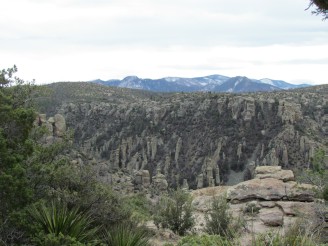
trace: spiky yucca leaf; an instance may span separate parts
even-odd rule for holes
[[[93,238],[96,234],[100,227],[92,227],[93,220],[89,213],[84,213],[79,211],[79,208],[68,209],[66,205],[59,203],[52,202],[50,206],[46,206],[44,203],[37,205],[33,205],[29,210],[30,215],[32,216],[36,223],[38,223],[43,229],[46,234],[53,234],[57,236],[60,234],[69,236],[78,240],[82,242]]]

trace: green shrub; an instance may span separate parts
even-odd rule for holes
[[[243,211],[244,214],[250,215],[252,216],[259,213],[260,209],[261,208],[257,206],[256,203],[252,202],[248,202],[250,203],[247,203]]]
[[[69,236],[65,236],[62,234],[57,235],[53,233],[47,234],[40,232],[34,240],[34,243],[37,245],[57,246],[62,246],[66,245],[73,246],[85,246],[85,244],[78,241],[74,238]]]
[[[157,227],[168,228],[179,235],[183,235],[194,226],[193,209],[191,203],[191,198],[190,194],[180,189],[172,192],[172,194],[168,197],[161,197],[155,208],[154,215],[154,222]]]
[[[204,229],[206,233],[218,235],[226,237],[232,237],[233,234],[231,230],[232,220],[233,220],[232,215],[228,210],[229,209],[229,205],[225,197],[216,197],[212,199],[212,200],[210,209],[205,213],[205,218],[206,224]]]
[[[43,203],[36,205],[32,205],[29,212],[34,221],[33,222],[38,225],[42,228],[41,232],[37,233],[36,238],[36,242],[45,242],[47,241],[60,242],[64,240],[75,240],[78,242],[85,242],[89,240],[93,240],[96,236],[96,235],[100,227],[92,227],[93,220],[89,213],[80,212],[78,208],[68,209],[66,205],[59,203],[52,202],[50,206],[47,206]]]
[[[122,199],[122,201],[125,205],[126,209],[127,209],[132,212],[131,217],[133,220],[142,221],[140,222],[146,221],[151,219],[151,204],[150,202],[145,195],[140,193],[141,194],[136,194],[128,196]]]
[[[212,235],[204,234],[202,235],[193,235],[187,236],[183,238],[178,242],[177,246],[224,246],[232,246],[239,245],[225,238],[218,235]]]
[[[104,240],[105,244],[111,246],[147,246],[149,245],[150,233],[146,229],[141,227],[137,227],[134,223],[124,223],[115,226],[109,230],[105,230]]]

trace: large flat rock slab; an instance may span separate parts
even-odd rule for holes
[[[288,170],[283,170],[282,171],[281,166],[260,166],[256,168],[255,173],[255,178],[261,179],[272,178],[278,179],[281,180],[285,182],[290,181],[294,181],[295,179],[293,172],[294,171]]]
[[[236,203],[248,201],[253,200],[276,201],[281,200],[302,201],[311,202],[314,200],[314,187],[310,185],[302,184],[298,184],[295,182],[284,182],[281,180],[273,178],[267,178],[265,179],[254,179],[246,181],[229,188],[227,192],[227,199],[232,203]]]

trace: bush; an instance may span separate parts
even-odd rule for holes
[[[141,194],[136,194],[128,196],[122,199],[122,201],[125,205],[127,210],[132,212],[131,218],[134,220],[142,222],[146,221],[151,219],[151,204],[150,202],[145,195],[140,193]]]
[[[212,235],[205,234],[201,235],[193,235],[187,236],[183,238],[178,242],[177,246],[200,246],[198,245],[207,246],[233,246],[238,245],[225,238],[218,235]]]
[[[157,204],[155,208],[154,222],[157,227],[168,228],[179,235],[183,235],[194,226],[193,210],[191,203],[191,198],[190,194],[180,189],[173,192],[169,197],[162,197]]]
[[[86,244],[80,242],[76,240],[77,239],[69,236],[65,236],[62,234],[57,235],[53,233],[49,234],[39,233],[35,239],[34,238],[34,243],[37,245],[57,246],[69,245],[72,246],[85,246]]]
[[[243,211],[244,214],[254,216],[254,215],[259,213],[260,207],[258,207],[256,203],[252,202],[248,202],[250,203],[247,203]]]
[[[137,227],[134,223],[124,223],[116,226],[115,226],[110,230],[105,231],[104,240],[106,244],[106,245],[113,246],[147,246],[149,245],[150,233],[146,229],[141,227]]]
[[[36,236],[36,242],[39,242],[40,244],[49,245],[45,242],[58,242],[58,243],[69,240],[68,241],[84,242],[95,239],[97,233],[100,227],[92,227],[93,220],[89,213],[80,212],[78,208],[68,209],[64,204],[52,202],[50,206],[47,206],[43,203],[36,205],[31,206],[29,212],[34,221],[33,222],[43,229]]]
[[[233,234],[231,230],[232,220],[232,214],[228,212],[229,206],[227,202],[225,197],[215,197],[212,201],[210,209],[205,213],[205,222],[206,220],[205,230],[208,234],[212,234],[219,235],[225,237],[231,237]]]

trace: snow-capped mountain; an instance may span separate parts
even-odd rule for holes
[[[230,78],[222,75],[210,75],[208,76],[191,78],[173,77],[167,77],[159,79],[142,79],[135,76],[129,76],[121,80],[112,80],[104,81],[99,79],[90,82],[111,86],[114,86],[127,88],[138,89],[160,92],[185,92],[204,91],[227,92],[241,93],[244,92],[267,91],[291,89],[296,88],[310,86],[305,84],[299,85],[291,84],[281,80],[262,79],[260,80],[250,79],[246,77],[239,76]]]
[[[229,79],[227,81],[220,85],[216,86],[213,90],[217,92],[228,92],[239,93],[246,92],[265,91],[269,91],[280,90],[282,89],[273,85],[262,83],[259,81],[249,79],[246,77],[237,76]]]
[[[306,84],[298,84],[300,85],[291,84],[281,80],[273,80],[266,78],[259,80],[263,83],[271,85],[278,87],[282,89],[291,89],[304,87],[308,87],[310,85]]]

